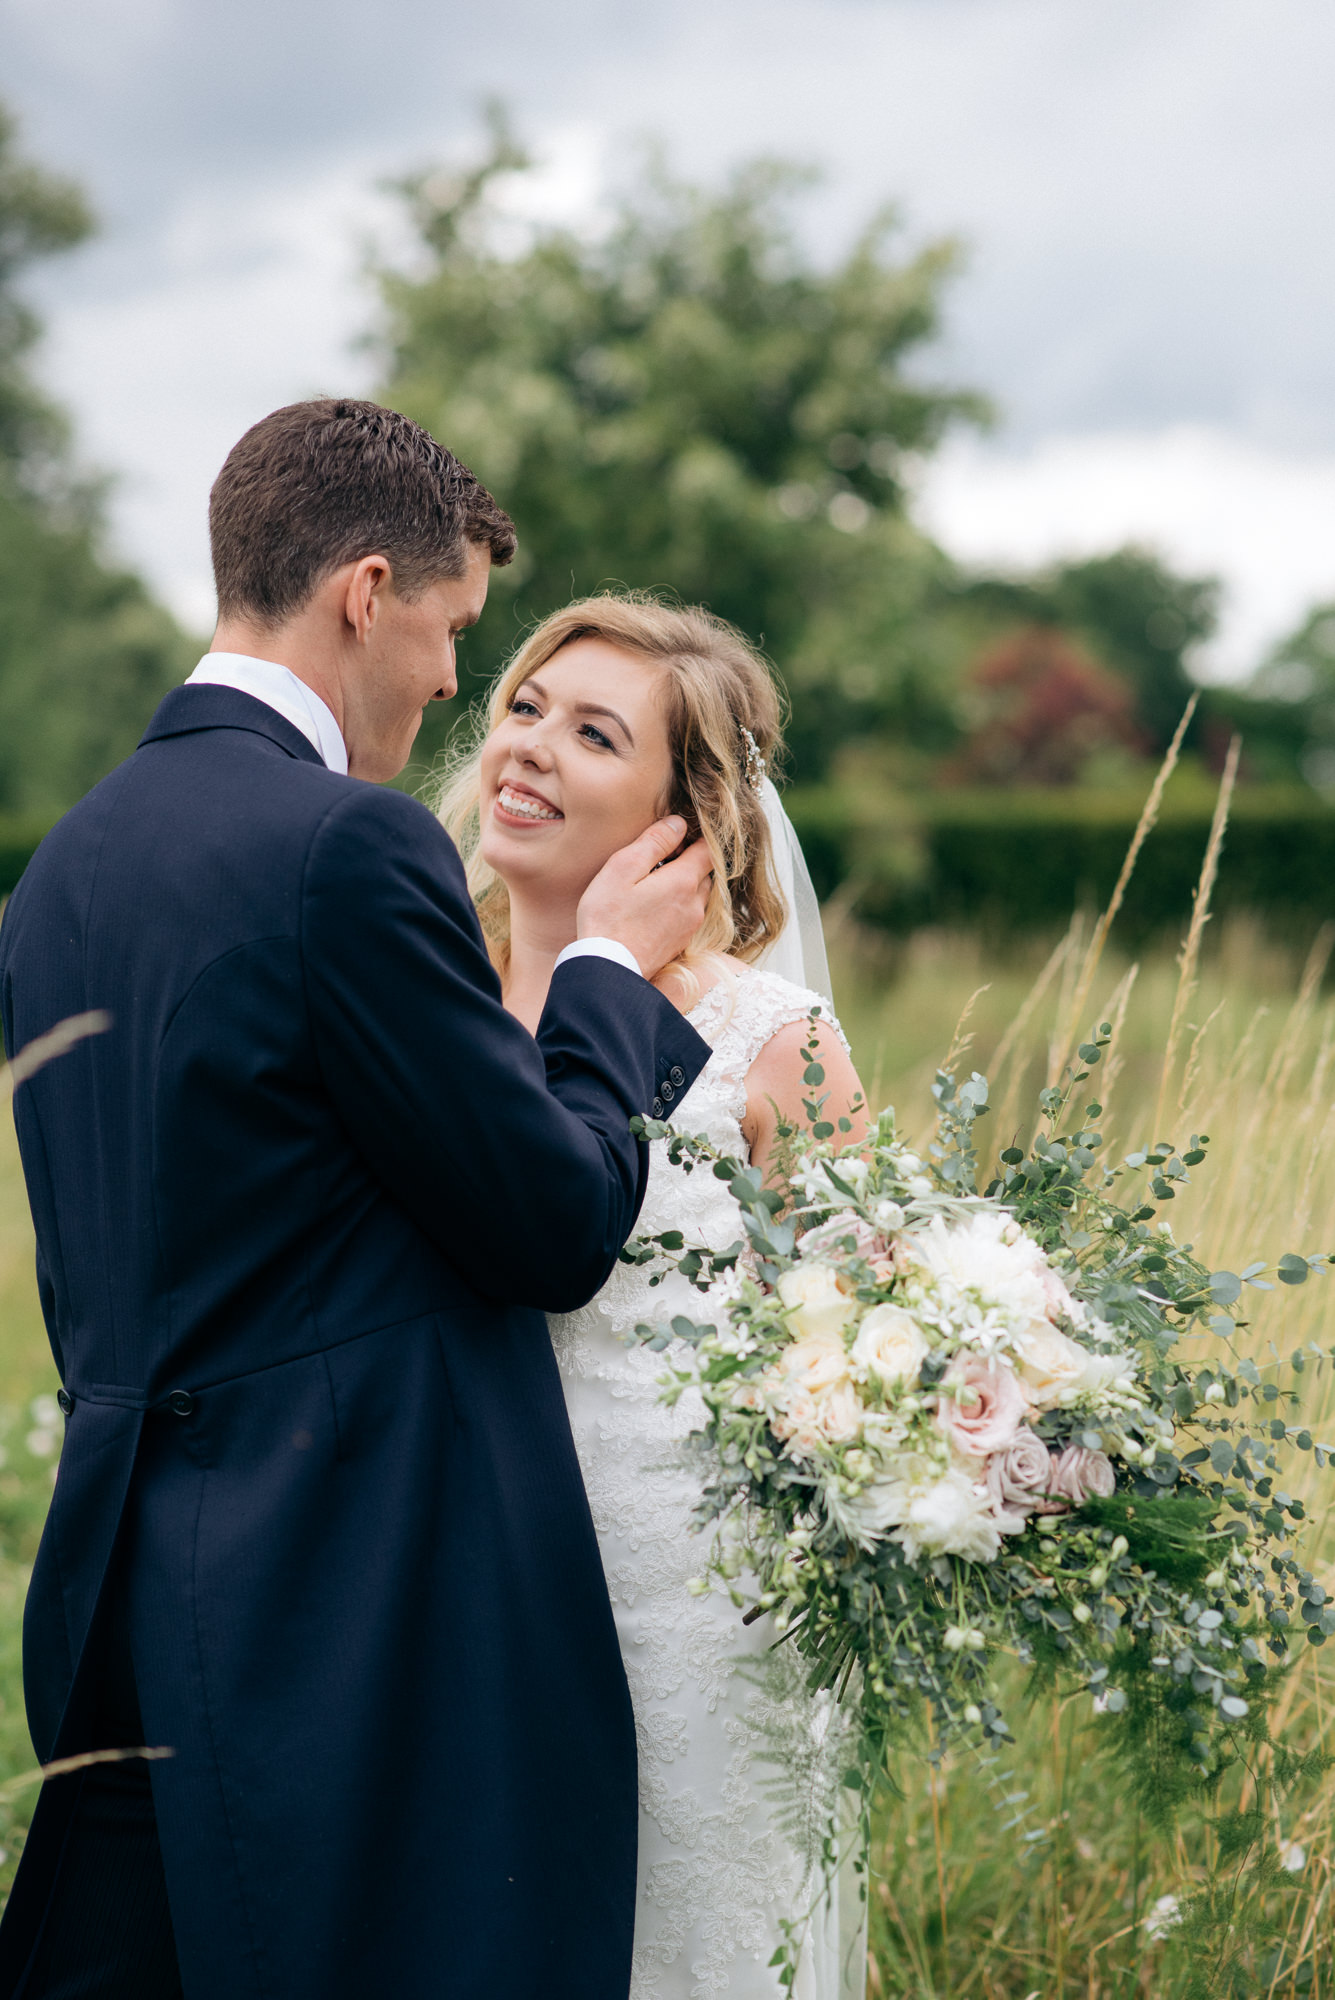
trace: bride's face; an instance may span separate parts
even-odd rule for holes
[[[594,636],[568,642],[514,693],[510,709],[485,742],[481,760],[481,856],[511,888],[535,886],[556,905],[573,904],[613,853],[633,840],[668,809],[672,767],[663,700],[662,669]]]

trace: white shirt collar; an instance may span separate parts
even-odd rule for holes
[[[259,658],[227,652],[207,653],[187,680],[186,685],[217,685],[231,688],[265,703],[297,728],[318,751],[328,768],[345,776],[349,769],[345,742],[335,718],[325,702],[287,667]]]

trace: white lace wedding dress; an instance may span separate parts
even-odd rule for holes
[[[701,1565],[705,1543],[690,1531],[699,1480],[680,1460],[678,1440],[701,1419],[699,1398],[686,1398],[671,1412],[658,1399],[656,1382],[670,1356],[624,1346],[620,1336],[641,1321],[708,1314],[705,1300],[675,1274],[651,1290],[651,1266],[620,1266],[589,1307],[549,1321],[610,1591],[637,1722],[640,1801],[638,1886],[631,2000],[779,2000],[778,1974],[768,1963],[784,1936],[780,1922],[807,1916],[794,2000],[864,2000],[866,1923],[856,1876],[845,1864],[830,1898],[823,1897],[819,1844],[839,1809],[843,1723],[829,1699],[807,1695],[796,1655],[775,1643],[768,1616],[747,1627],[724,1593],[693,1596],[686,1587]],[[763,971],[740,967],[734,991],[725,982],[708,990],[689,1018],[714,1051],[696,1084],[665,1116],[734,1155],[745,1157],[746,1072],[778,1030],[807,1016],[819,997]],[[662,1141],[652,1147],[641,1231],[683,1230],[687,1239],[723,1249],[743,1234],[732,1195],[707,1169],[688,1174],[670,1164]]]

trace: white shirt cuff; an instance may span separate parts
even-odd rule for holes
[[[563,964],[581,957],[599,957],[620,965],[638,976],[643,976],[641,967],[629,949],[618,941],[599,937],[591,937],[578,940],[566,946],[557,957],[555,970]]]

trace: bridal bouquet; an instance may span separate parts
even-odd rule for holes
[[[815,1040],[806,1049],[807,1126],[781,1129],[774,1184],[702,1140],[646,1120],[680,1166],[725,1179],[739,1203],[745,1236],[720,1253],[670,1234],[635,1241],[626,1258],[683,1274],[703,1295],[700,1312],[635,1334],[665,1356],[664,1398],[698,1391],[705,1417],[688,1442],[703,1477],[701,1590],[717,1581],[806,1656],[812,1688],[830,1687],[861,1716],[861,1753],[851,1779],[868,1797],[890,1738],[927,1705],[938,1742],[959,1734],[992,1743],[1009,1736],[996,1666],[1007,1655],[1089,1691],[1157,1803],[1219,1769],[1238,1740],[1261,1733],[1275,1669],[1298,1634],[1319,1645],[1335,1631],[1335,1609],[1289,1542],[1305,1510],[1283,1487],[1285,1453],[1331,1454],[1297,1421],[1278,1360],[1262,1367],[1232,1347],[1244,1284],[1269,1288],[1262,1266],[1210,1273],[1159,1214],[1206,1156],[1205,1136],[1102,1162],[1098,1104],[1081,1093],[1111,1034],[1105,1025],[1060,1086],[1041,1093],[1042,1130],[1029,1150],[1008,1146],[981,1192],[974,1124],[987,1108],[986,1080],[937,1075],[938,1137],[925,1160],[903,1143],[889,1110],[856,1146],[827,1116]],[[1292,1286],[1335,1260],[1287,1254],[1276,1276]],[[1183,1339],[1210,1331],[1215,1359],[1193,1362]],[[1326,1358],[1314,1348],[1290,1357],[1297,1372]]]

